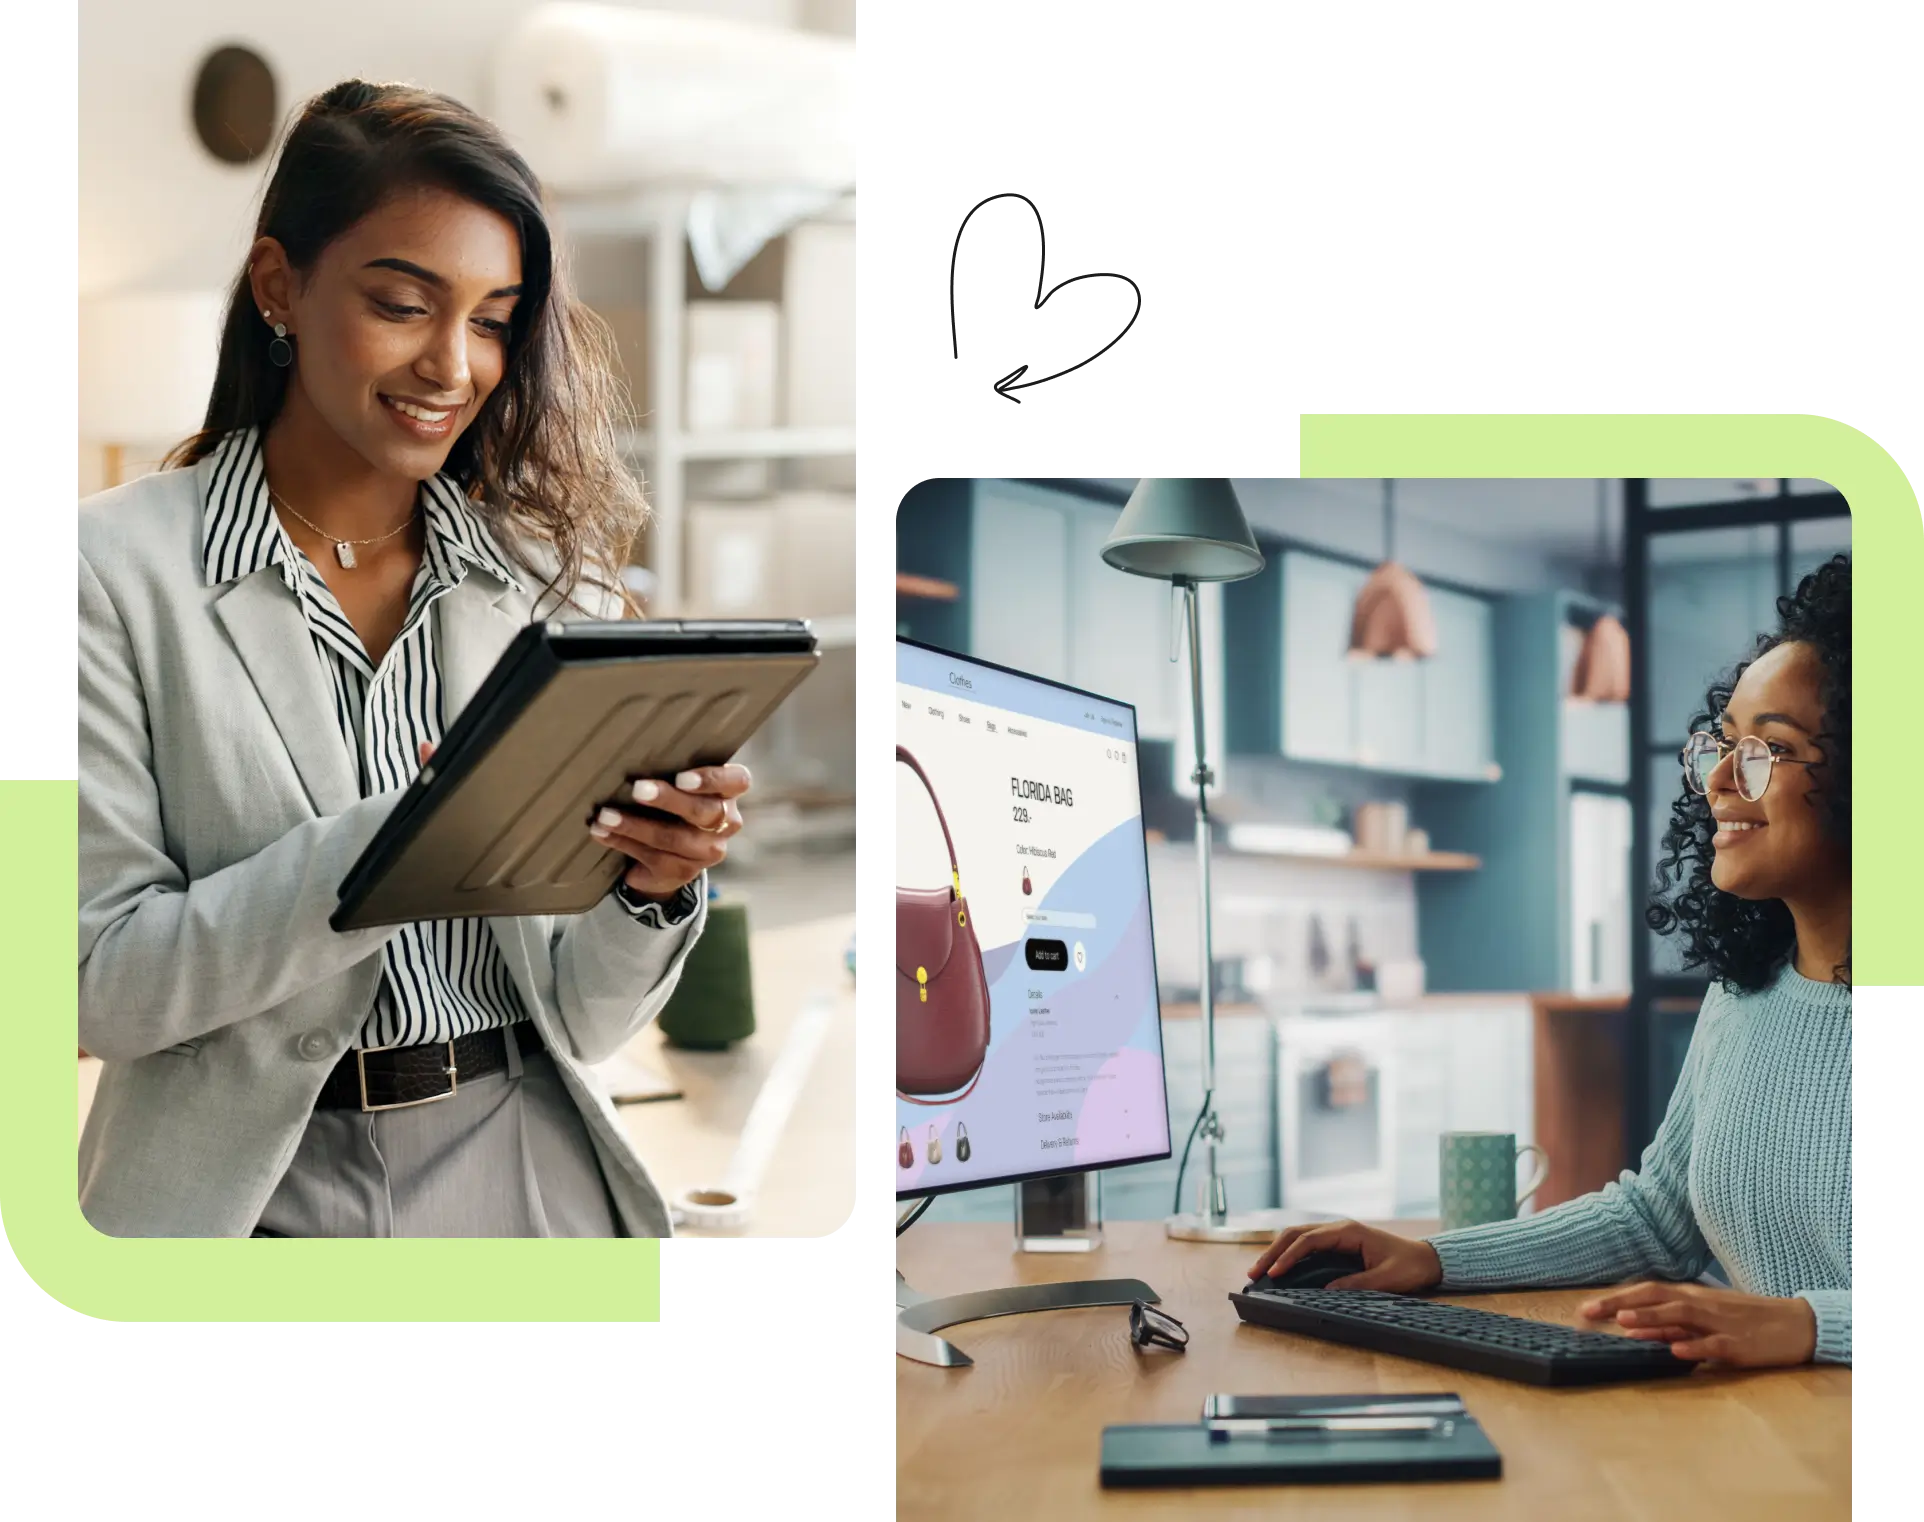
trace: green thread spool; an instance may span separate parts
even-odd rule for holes
[[[753,1034],[755,1027],[748,923],[745,904],[717,899],[709,901],[705,928],[686,958],[678,985],[657,1020],[665,1039],[674,1046],[694,1050],[720,1050]]]

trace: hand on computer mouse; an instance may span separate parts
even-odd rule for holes
[[[1426,1289],[1438,1284],[1443,1276],[1440,1261],[1430,1244],[1351,1221],[1343,1221],[1285,1228],[1251,1268],[1250,1279],[1280,1276],[1309,1252],[1342,1251],[1359,1255],[1366,1266],[1363,1272],[1332,1280],[1326,1287],[1333,1289],[1369,1289],[1404,1293]]]

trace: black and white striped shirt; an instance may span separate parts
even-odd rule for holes
[[[419,743],[438,744],[445,730],[433,605],[476,568],[519,590],[521,582],[457,482],[441,474],[422,484],[426,542],[402,629],[377,669],[318,569],[283,530],[268,496],[259,429],[230,432],[215,449],[203,517],[205,579],[210,587],[272,568],[301,608],[317,656],[328,675],[337,727],[355,764],[362,797],[407,785],[419,770]],[[526,1012],[486,918],[407,923],[385,943],[383,975],[375,1002],[355,1044],[367,1048],[435,1042],[521,1020]],[[699,905],[699,879],[666,905],[635,898],[620,884],[615,895],[630,915],[658,931],[683,923]]]

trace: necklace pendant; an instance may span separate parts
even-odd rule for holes
[[[338,561],[343,568],[354,568],[357,563],[355,553],[352,545],[346,542],[337,542],[335,548]]]

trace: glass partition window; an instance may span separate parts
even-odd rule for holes
[[[1647,481],[1647,506],[1654,510],[1756,500],[1778,496],[1780,484],[1776,478],[1744,479],[1653,479]]]
[[[1794,522],[1790,526],[1790,552],[1791,580],[1793,585],[1837,553],[1849,553],[1851,546],[1851,524],[1848,516]]]
[[[1692,716],[1701,710],[1708,685],[1753,649],[1757,636],[1775,626],[1778,589],[1777,532],[1773,524],[1660,534],[1650,540],[1647,616],[1651,652],[1650,732],[1653,743],[1681,746],[1690,729]]]

